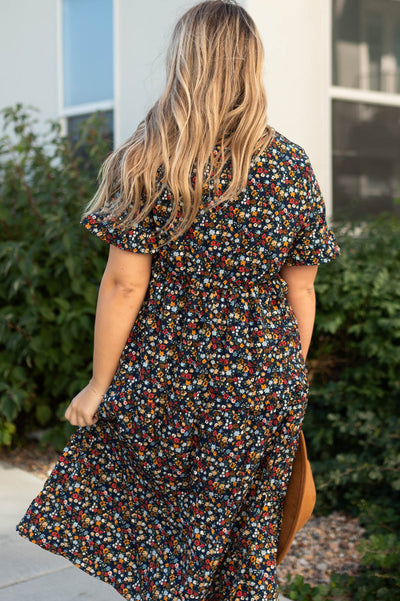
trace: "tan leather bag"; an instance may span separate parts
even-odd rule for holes
[[[283,513],[277,556],[277,566],[287,553],[294,539],[296,533],[303,527],[310,517],[313,511],[316,500],[316,490],[310,463],[308,459],[304,435],[303,432],[301,432],[285,499]]]

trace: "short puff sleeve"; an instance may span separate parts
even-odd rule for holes
[[[306,201],[300,211],[300,226],[296,234],[293,242],[286,256],[285,265],[291,266],[308,265],[316,265],[329,262],[333,260],[340,255],[340,249],[337,243],[334,233],[328,228],[326,220],[326,209],[319,185],[312,168],[308,156],[305,162],[305,171],[304,175],[303,188],[306,192]]]
[[[90,232],[106,242],[124,250],[140,253],[149,253],[153,254],[157,252],[158,248],[156,230],[154,219],[151,210],[140,223],[134,223],[122,226],[121,222],[126,214],[126,210],[116,217],[112,216],[106,210],[92,213],[84,217],[80,223]]]

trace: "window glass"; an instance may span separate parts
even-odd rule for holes
[[[332,4],[333,12],[333,84],[348,87],[360,87],[361,58],[360,47],[361,34],[360,21],[360,0],[333,0]]]
[[[399,201],[400,197],[400,107],[394,107],[333,100],[333,184],[334,218],[343,219],[366,217],[387,211],[400,215]]]
[[[396,23],[395,46],[394,50],[395,52],[396,76],[396,92],[400,94],[400,18],[398,18]]]
[[[101,129],[102,135],[110,150],[112,150],[113,140],[113,110],[107,111],[99,111],[98,113],[101,118],[102,125]],[[68,126],[68,135],[73,145],[79,140],[80,130],[91,114],[82,114],[67,118]]]
[[[90,128],[93,127],[93,123],[88,127],[87,121],[91,114],[82,114],[67,118],[68,135],[72,146],[75,157],[81,159],[85,167],[85,171],[95,180],[98,173],[98,165],[93,163],[91,152],[91,140]],[[107,111],[98,111],[97,114],[99,117],[99,125],[96,123],[96,132],[100,134],[103,141],[105,154],[107,154],[113,150],[113,110]],[[81,133],[82,127],[86,134],[86,144],[77,144],[82,138]]]
[[[399,92],[400,52],[400,2],[396,0],[332,0],[333,18],[333,84],[339,86],[394,93]]]
[[[113,0],[63,0],[63,61],[64,107],[69,107],[87,103],[91,103],[113,99]]]
[[[366,80],[362,87],[372,90],[385,90],[386,88],[383,78],[384,74],[382,70],[383,44],[383,17],[378,13],[369,13],[366,17],[365,33],[366,35],[366,45],[368,56],[366,68]],[[390,76],[389,72],[387,75]]]

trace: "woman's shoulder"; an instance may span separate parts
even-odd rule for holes
[[[272,139],[268,146],[264,149],[259,158],[269,162],[277,162],[282,165],[296,165],[299,167],[306,167],[310,165],[309,157],[303,147],[293,141],[277,130],[274,130],[274,134]]]

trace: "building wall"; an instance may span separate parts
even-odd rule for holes
[[[135,129],[161,93],[165,79],[165,56],[171,33],[177,17],[195,2],[176,0],[153,0],[149,2],[126,0],[115,0],[115,51],[116,55],[115,66],[116,73],[115,78],[116,132],[115,139],[117,145],[127,138]]]
[[[0,108],[20,102],[33,105],[40,108],[42,119],[57,118],[59,114],[58,93],[58,42],[57,19],[57,2],[53,0],[0,0],[0,79],[1,83],[0,100]]]

